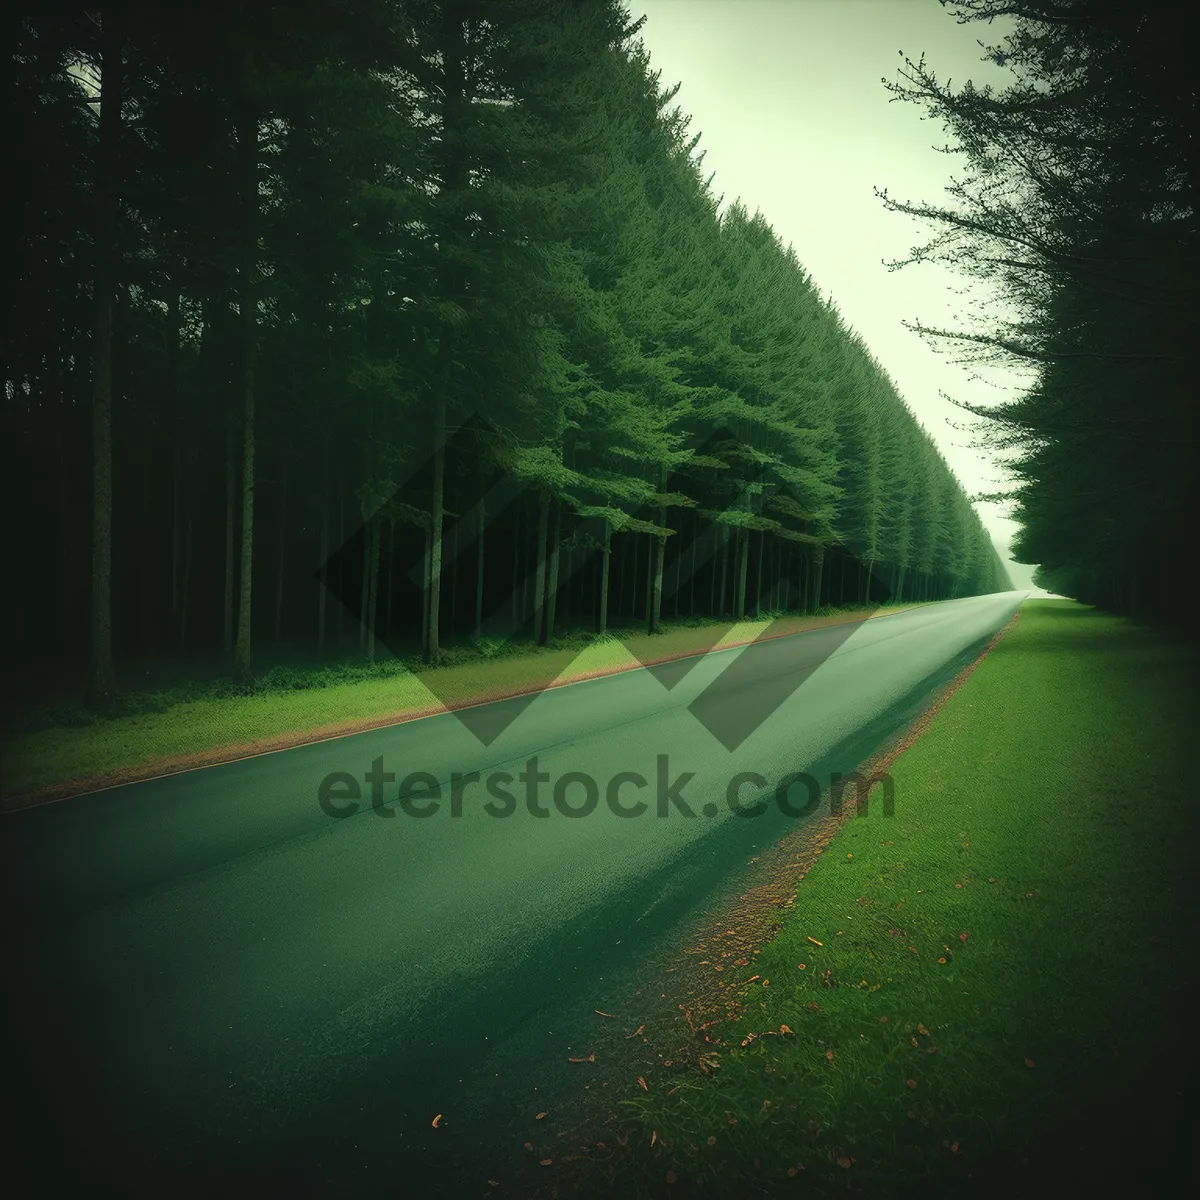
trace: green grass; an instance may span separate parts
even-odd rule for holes
[[[1014,626],[893,767],[895,812],[848,820],[800,884],[779,932],[738,975],[739,1014],[708,1032],[719,1040],[713,1074],[646,1072],[647,1091],[632,1087],[623,1130],[605,1136],[626,1149],[606,1166],[588,1165],[574,1194],[753,1196],[860,1192],[865,1195],[1110,1194],[1120,1185],[1179,1186],[1195,1114],[1194,943],[1198,825],[1189,751],[1196,726],[1195,652],[1068,601],[1030,601]]]
[[[275,668],[245,687],[224,678],[206,681],[184,680],[153,692],[128,691],[103,711],[75,701],[18,712],[6,720],[0,798],[10,800],[52,788],[81,790],[221,755],[303,741],[307,735],[326,734],[456,704],[635,666],[638,659],[663,658],[709,648],[716,630],[725,630],[717,646],[754,639],[778,614],[763,614],[759,619],[715,626],[710,622],[673,623],[653,637],[638,630],[617,630],[601,637],[583,633],[561,638],[545,649],[517,641],[466,646],[447,651],[437,667],[422,667],[419,661],[390,659],[373,665],[341,664],[315,669]],[[855,610],[824,610],[815,617],[785,616],[778,632],[853,617]]]

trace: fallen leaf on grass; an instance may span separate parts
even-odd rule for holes
[[[793,1031],[785,1024],[780,1025],[779,1034],[786,1034],[790,1035]]]
[[[810,942],[822,948],[824,944],[811,936],[808,936],[807,939]]]
[[[501,1182],[490,1179],[487,1182],[489,1186],[494,1187],[499,1187]]]
[[[906,1081],[906,1086],[911,1090],[915,1090],[917,1087],[917,1082],[911,1078]]]
[[[834,1054],[832,1050],[827,1050],[825,1054],[827,1061],[832,1062],[834,1059]]]
[[[536,1114],[535,1117],[536,1120],[542,1120],[549,1114],[545,1111]]]
[[[644,1091],[648,1091],[648,1087],[644,1078],[639,1075],[636,1080]]]
[[[762,977],[756,973],[744,982],[751,983]]]
[[[594,1010],[597,1014],[603,1017],[610,1018],[614,1015],[600,1010]]]
[[[849,1169],[855,1161],[853,1157],[843,1155],[838,1157],[836,1161],[838,1166],[844,1169]]]
[[[637,1030],[636,1030],[631,1034],[626,1036],[626,1040],[629,1040],[638,1036],[643,1033],[645,1027],[643,1023]]]
[[[584,1057],[569,1057],[567,1061],[574,1063],[591,1063],[595,1062],[595,1051]]]
[[[810,1001],[807,1005],[808,1009],[815,1012],[820,1011],[820,1005],[814,1001]]]
[[[436,1129],[439,1125],[443,1118],[443,1114],[439,1113],[432,1119],[431,1126]]]
[[[959,934],[959,940],[962,942],[966,942],[968,938],[967,932],[963,932]]]
[[[652,1148],[656,1144],[657,1140],[657,1131],[652,1129],[652,1135],[650,1144]]]
[[[743,967],[749,964],[749,958],[745,957],[741,957],[734,960],[733,965],[740,967]]]
[[[531,1142],[527,1141],[524,1145],[524,1148],[528,1151],[532,1152],[534,1148]]]
[[[546,1167],[553,1164],[553,1158],[543,1158],[540,1162],[540,1166]]]
[[[923,1024],[919,1022],[917,1027],[918,1033],[924,1036],[929,1036],[929,1031]]]

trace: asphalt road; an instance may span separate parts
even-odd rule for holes
[[[748,856],[811,815],[804,781],[787,791],[792,814],[779,811],[775,786],[790,773],[807,771],[824,788],[832,771],[849,772],[912,715],[1011,618],[1024,592],[940,604],[546,692],[99,793],[4,816],[10,1086],[20,1133],[44,1186],[144,1194],[261,1185],[302,1194],[376,1196],[419,1187],[422,1194],[481,1195],[520,1155],[530,1114],[580,1085],[562,1064],[586,1052],[595,1009],[618,1012],[643,959],[736,879]],[[743,808],[765,797],[765,812],[748,818],[733,811],[730,787]]]

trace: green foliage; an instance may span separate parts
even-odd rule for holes
[[[343,616],[311,586],[320,557],[353,543],[333,575],[359,623],[410,644],[421,611],[392,596],[422,537],[443,527],[444,560],[459,519],[503,479],[521,496],[512,512],[488,514],[484,572],[520,574],[534,560],[557,574],[533,605],[574,596],[569,623],[591,627],[598,605],[599,570],[564,583],[562,560],[577,548],[598,560],[609,537],[631,568],[609,578],[616,620],[644,619],[648,540],[668,574],[686,536],[734,532],[724,544],[742,592],[767,593],[781,570],[810,581],[796,606],[863,602],[872,574],[912,600],[965,594],[1006,586],[999,563],[970,505],[875,359],[823,301],[764,216],[736,205],[721,213],[682,113],[614,0],[591,5],[502,1],[304,3],[287,17],[259,6],[135,6],[129,13],[120,160],[119,293],[114,331],[114,607],[118,647],[126,654],[220,645],[225,589],[236,595],[241,513],[227,498],[254,484],[253,571],[256,638],[332,637]],[[85,649],[90,455],[90,183],[96,176],[95,106],[84,102],[98,70],[96,24],[80,11],[27,17],[20,23],[14,65],[17,121],[40,132],[21,161],[32,231],[9,292],[16,340],[7,358],[5,463],[12,498],[37,493],[19,549],[31,572],[58,582],[49,605],[25,604],[30,646],[57,638],[68,657]],[[449,645],[480,622],[470,574],[426,578],[424,611],[435,587]],[[725,612],[733,576],[721,555],[673,618]],[[257,114],[257,196],[244,187],[238,122]],[[257,402],[255,479],[240,478],[248,381]],[[245,272],[253,271],[258,300],[254,321],[243,320]],[[543,494],[551,503],[536,555],[529,548]],[[513,631],[530,615],[522,594],[513,614]],[[29,464],[55,463],[53,485]]]
[[[1000,0],[966,0],[957,6],[964,21],[986,21],[1002,13],[1014,19],[1013,32],[986,57],[1013,66],[1018,80],[999,93],[967,84],[955,93],[923,63],[908,63],[893,91],[946,120],[971,170],[953,190],[958,203],[952,210],[887,201],[889,207],[937,222],[943,232],[909,259],[942,258],[969,276],[992,280],[1017,316],[1000,320],[980,306],[980,326],[963,330],[920,330],[940,344],[949,343],[980,362],[1020,363],[1032,372],[1032,384],[1015,401],[991,407],[964,405],[1015,481],[1010,493],[1021,529],[1012,549],[1021,561],[1038,564],[1052,589],[1120,613],[1190,629],[1191,621],[1177,563],[1197,508],[1195,403],[1191,368],[1196,314],[1200,309],[1196,212],[1198,171],[1190,47],[1166,8],[1143,1],[1118,5],[1102,0],[1011,5]]]

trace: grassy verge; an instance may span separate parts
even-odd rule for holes
[[[186,683],[152,693],[130,692],[105,713],[75,704],[25,714],[19,723],[10,721],[2,745],[4,769],[0,782],[0,799],[8,805],[51,798],[178,769],[284,747],[470,703],[626,669],[638,664],[751,641],[773,623],[772,635],[864,617],[863,612],[829,610],[815,617],[769,616],[732,625],[693,624],[668,626],[658,635],[623,630],[602,637],[575,635],[543,648],[517,642],[469,647],[448,653],[440,666],[422,668],[419,662],[392,660],[371,667],[343,665],[310,671],[273,670],[246,688],[223,679],[204,684]],[[898,611],[887,607],[874,615]]]
[[[857,1192],[869,1196],[1111,1193],[1123,1185],[1176,1186],[1186,1178],[1196,1129],[1196,1046],[1190,1011],[1197,977],[1194,935],[1199,822],[1187,767],[1196,720],[1195,652],[1064,600],[1026,602],[1020,619],[892,768],[896,800],[890,820],[878,809],[845,823],[797,887],[775,937],[755,951],[721,950],[716,933],[704,956],[729,997],[727,1019],[704,1031],[686,1073],[648,1069],[625,1106],[633,1115],[603,1134],[605,1164],[582,1164],[572,1194],[751,1196]],[[708,1054],[706,1075],[694,1055]]]

